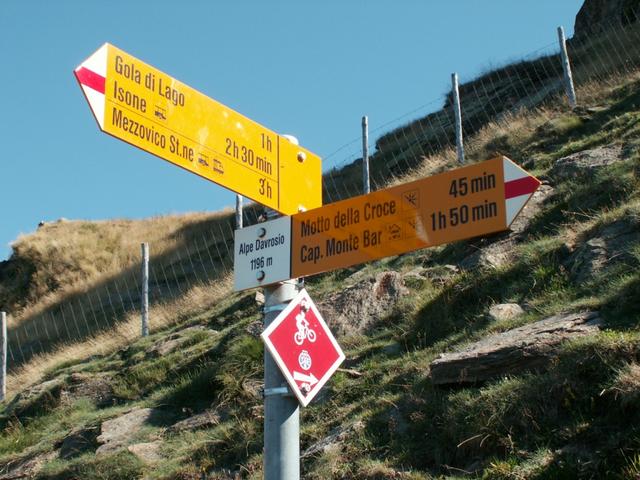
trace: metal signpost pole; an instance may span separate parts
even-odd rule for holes
[[[142,336],[145,337],[149,335],[148,315],[149,301],[148,303],[149,289],[149,247],[147,242],[141,244],[142,254],[142,287],[141,326]]]
[[[452,77],[453,106],[455,117],[455,125],[456,145],[457,157],[458,163],[463,164],[464,162],[464,151],[462,127],[461,108],[459,92],[458,74],[453,72]]]
[[[289,390],[286,380],[272,356],[265,347],[264,355],[264,480],[299,480],[300,476],[299,427],[299,402]],[[264,330],[268,327],[296,296],[298,292],[297,280],[290,279],[265,287],[264,292],[265,296],[264,313]],[[267,208],[267,218],[272,219],[278,217],[277,212]],[[298,145],[298,138],[288,135],[283,136],[294,145]]]
[[[569,102],[571,108],[575,108],[577,106],[577,102],[570,63],[567,50],[564,30],[562,26],[559,26],[557,30],[563,67],[565,86]]]
[[[299,480],[300,476],[299,425],[299,402],[288,389],[286,380],[268,350],[265,348],[264,357],[264,480]],[[265,330],[277,316],[298,293],[297,280],[290,280],[265,287],[264,326]]]
[[[1,361],[0,370],[0,401],[4,401],[6,394],[6,385],[7,363],[7,327],[6,312],[0,312],[0,323],[1,321],[0,330],[0,363]]]
[[[370,193],[370,178],[369,163],[368,140],[368,117],[363,115],[362,120],[362,137],[363,159],[363,193],[366,194]]]

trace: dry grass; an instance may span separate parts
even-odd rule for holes
[[[64,344],[51,352],[38,354],[22,365],[9,373],[7,380],[7,389],[10,394],[21,390],[42,380],[44,373],[57,365],[68,362],[77,362],[94,355],[105,355],[131,343],[140,337],[140,318],[138,314],[130,312],[123,321],[107,332],[95,335],[78,342]],[[228,275],[219,281],[205,285],[194,286],[182,296],[161,304],[157,304],[150,307],[149,315],[151,332],[160,330],[190,317],[203,311],[211,308],[222,299],[231,293],[232,276]]]
[[[603,394],[608,393],[613,395],[616,400],[620,402],[621,406],[625,408],[637,405],[640,398],[640,364],[634,362],[630,362],[622,368],[620,368],[616,377],[612,385],[601,393]]]
[[[140,262],[140,242],[150,242],[152,255],[156,256],[175,251],[182,247],[188,238],[185,232],[191,229],[190,236],[212,228],[212,224],[228,218],[231,213],[229,209],[218,212],[163,216],[140,220],[76,221],[62,220],[46,224],[33,233],[20,236],[12,245],[14,256],[32,265],[35,271],[30,279],[24,308],[14,312],[17,318],[25,318],[38,313],[72,294],[85,291]]]
[[[223,280],[230,267],[229,245],[233,242],[232,214],[228,209],[220,212],[177,215],[140,220],[120,220],[97,222],[75,221],[60,221],[45,225],[32,234],[19,238],[14,245],[13,262],[30,265],[34,272],[24,278],[14,278],[0,286],[0,302],[7,304],[7,291],[13,289],[16,297],[26,289],[26,302],[22,308],[10,309],[9,330],[9,346],[12,369],[39,354],[58,350],[70,342],[75,343],[118,327],[129,315],[137,315],[140,303],[140,243],[149,241],[151,253],[150,266],[151,302],[173,303],[194,285]]]

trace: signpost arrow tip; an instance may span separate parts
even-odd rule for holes
[[[503,156],[504,180],[505,201],[506,211],[506,224],[508,228],[531,197],[541,184],[539,180],[507,158]]]
[[[100,128],[104,131],[105,92],[105,87],[107,71],[107,64],[108,44],[105,44],[74,70],[74,75],[79,83]]]

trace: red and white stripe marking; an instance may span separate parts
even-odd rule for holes
[[[539,186],[541,182],[537,179],[508,159],[503,157],[504,178],[506,213],[506,222],[508,228]]]
[[[74,73],[86,97],[92,111],[101,129],[103,130],[105,106],[105,85],[107,69],[107,60],[108,44],[105,44],[79,66],[75,69]]]

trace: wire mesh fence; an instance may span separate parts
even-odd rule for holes
[[[119,325],[139,322],[142,298],[139,256],[132,254],[125,268],[97,277],[80,288],[75,287],[54,298],[10,312],[8,334],[8,361],[10,370],[20,367],[36,357],[57,351],[75,343],[109,334]],[[172,234],[172,241],[158,250],[150,241],[149,283],[150,331],[172,322],[185,307],[184,299],[197,304],[196,296],[205,303],[212,290],[225,283],[233,270],[233,236],[235,221],[233,212],[229,211],[188,225]],[[550,43],[514,63],[494,68],[474,78],[461,82],[462,127],[466,152],[479,153],[485,146],[479,133],[492,125],[507,124],[515,115],[549,105],[566,106],[562,64],[557,43]],[[429,102],[400,117],[381,124],[369,131],[370,171],[371,190],[376,190],[396,181],[435,158],[455,158],[455,132],[452,94],[447,94]],[[599,34],[568,40],[568,51],[576,87],[583,87],[593,83],[613,86],[619,76],[636,74],[640,66],[640,28],[636,22],[620,22]],[[362,140],[359,136],[324,158],[323,199],[325,204],[362,194]],[[139,252],[141,243],[149,242],[148,238],[131,234],[121,238],[116,248]],[[244,225],[252,225],[264,219],[264,212],[260,205],[250,204],[243,209]]]

